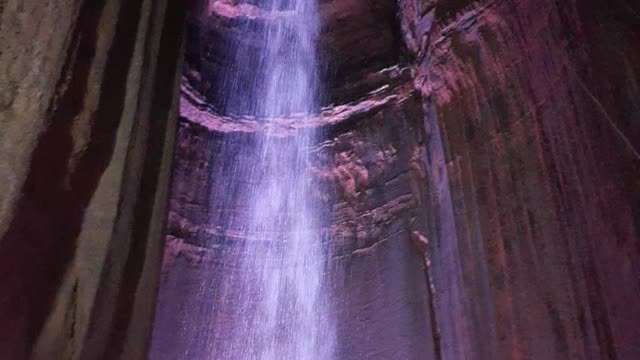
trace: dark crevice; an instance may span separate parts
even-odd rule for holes
[[[73,173],[70,182],[67,171],[73,150],[72,125],[82,110],[90,72],[96,51],[97,27],[106,2],[102,1],[85,1],[79,13],[78,23],[71,37],[70,49],[74,49],[67,58],[56,88],[56,94],[50,103],[46,118],[47,127],[33,152],[30,168],[12,221],[0,244],[0,293],[4,294],[0,301],[2,312],[0,316],[0,348],[7,350],[3,355],[15,360],[27,358],[33,347],[49,312],[63,276],[72,258],[86,207],[104,167],[97,164],[90,172],[79,170]]]
[[[158,54],[158,58],[167,60],[159,62],[155,72],[155,79],[154,88],[157,89],[153,97],[151,106],[149,134],[157,134],[148,138],[148,144],[143,164],[142,179],[140,186],[140,195],[136,205],[131,247],[126,262],[122,282],[116,302],[115,318],[106,352],[105,359],[113,359],[120,355],[126,339],[126,331],[133,320],[132,315],[135,306],[136,292],[142,276],[145,262],[149,236],[149,232],[153,227],[153,214],[156,203],[155,198],[160,186],[159,178],[163,165],[163,157],[158,155],[165,152],[166,136],[168,132],[167,126],[174,123],[170,121],[156,121],[159,119],[168,118],[175,98],[175,81],[180,59],[176,54],[182,41],[184,8],[178,0],[169,0],[167,6],[166,13],[170,15],[165,22],[160,41],[161,45]]]
[[[122,3],[118,14],[118,18],[111,48],[109,49],[101,86],[98,106],[93,120],[94,128],[91,139],[74,175],[71,180],[72,188],[83,189],[82,193],[92,195],[95,190],[95,183],[93,189],[87,189],[83,178],[75,175],[88,174],[97,182],[111,159],[115,143],[117,130],[120,124],[124,110],[128,84],[127,79],[134,53],[142,4],[142,0],[130,0]],[[96,297],[94,311],[102,309],[105,301],[110,298],[100,291],[109,287],[101,286]],[[87,337],[91,338],[93,328],[102,323],[96,319],[94,312],[91,316]],[[102,275],[112,270],[107,256]]]
[[[431,276],[429,267],[425,265],[424,270],[425,278],[428,289],[429,299],[428,303],[429,309],[431,331],[433,339],[434,351],[434,360],[442,360],[441,342],[441,338],[440,329],[438,325],[436,306],[436,298],[434,283]],[[425,258],[429,257],[425,254]]]

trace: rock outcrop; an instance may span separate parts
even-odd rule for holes
[[[638,108],[640,61],[638,6],[629,2],[499,0],[495,1],[409,0],[371,2],[354,0],[321,2],[324,24],[322,42],[327,70],[326,97],[321,115],[301,125],[283,118],[278,132],[284,139],[307,126],[320,126],[325,137],[319,145],[327,157],[316,161],[317,175],[337,190],[320,200],[333,207],[328,230],[332,235],[330,269],[334,296],[339,358],[402,359],[613,359],[634,359],[640,356],[638,345],[640,254],[640,176]],[[236,5],[230,1],[205,1],[190,15],[187,57],[163,281],[156,334],[159,354],[187,346],[173,330],[185,309],[200,303],[188,294],[206,283],[202,268],[225,273],[224,265],[211,265],[219,255],[200,239],[219,235],[211,225],[208,191],[222,161],[215,154],[224,138],[237,138],[237,144],[260,135],[262,126],[250,118],[216,116],[215,74],[224,71],[224,56],[216,50],[230,42],[251,42],[251,36],[233,33],[233,21],[269,21],[269,15],[258,6]]]
[[[640,6],[628,1],[540,1],[518,0],[486,1],[429,1],[401,0],[402,32],[415,59],[416,87],[423,96],[429,158],[426,171],[432,199],[429,208],[429,252],[436,293],[436,309],[442,359],[634,359],[640,357],[638,342],[640,318],[640,256],[639,187],[640,111],[638,104],[640,72]]]
[[[184,85],[189,87],[192,95],[196,95],[215,113],[227,113],[243,115],[250,97],[249,90],[257,86],[255,72],[259,65],[264,47],[264,28],[273,22],[289,16],[287,10],[272,12],[261,8],[258,1],[256,5],[235,1],[198,0],[190,10],[187,18],[188,38],[185,57]],[[378,71],[397,64],[402,55],[401,37],[396,19],[396,3],[392,0],[380,0],[368,3],[358,0],[322,1],[320,12],[323,20],[320,32],[321,62],[325,65],[321,68],[323,105],[340,105],[354,100],[384,84],[385,77],[369,78]]]
[[[284,143],[309,127],[317,127],[323,138],[310,149],[313,174],[333,191],[313,194],[327,210],[329,238],[328,289],[335,301],[330,316],[336,319],[336,356],[349,359],[640,359],[640,105],[640,5],[630,0],[597,1],[593,0],[325,0],[321,2],[324,96],[318,115],[306,120],[280,118],[271,130]],[[270,14],[258,0],[112,0],[1,1],[0,6],[0,236],[0,357],[10,359],[146,359],[151,333],[158,278],[162,279],[150,356],[155,360],[171,360],[208,350],[212,340],[222,341],[234,325],[220,313],[210,330],[190,338],[183,323],[189,311],[210,311],[218,298],[197,295],[238,271],[227,262],[247,238],[220,225],[244,214],[242,206],[212,201],[211,189],[250,179],[234,179],[228,162],[242,162],[242,145],[265,136],[265,125],[234,108],[218,85],[232,67],[230,45],[257,52],[261,41],[255,34],[237,32],[239,22],[249,22],[255,29],[288,14],[286,7]],[[173,174],[169,207],[164,206],[171,167]],[[168,224],[162,265],[162,237],[165,218]],[[252,86],[249,70],[239,86]],[[186,17],[186,44],[181,42]]]
[[[428,282],[425,276],[424,261],[409,239],[411,231],[428,231],[419,219],[424,218],[422,190],[426,175],[420,163],[425,154],[421,102],[406,71],[395,69],[394,73],[405,81],[388,79],[387,83],[400,82],[397,86],[388,88],[355,102],[331,109],[301,124],[289,119],[276,131],[279,141],[290,141],[309,126],[319,127],[325,137],[310,149],[314,180],[335,191],[314,193],[315,202],[328,210],[330,227],[316,230],[330,233],[327,292],[332,294],[332,312],[323,315],[336,321],[336,358],[359,359],[374,351],[377,358],[421,359],[425,353],[434,352],[430,341],[432,328]],[[242,122],[195,109],[191,103],[183,98],[177,140],[176,155],[162,283],[151,357],[155,359],[184,359],[205,353],[213,355],[228,339],[240,317],[233,317],[234,296],[247,296],[233,293],[232,279],[245,269],[238,268],[235,259],[242,254],[242,249],[250,239],[232,224],[243,224],[233,219],[245,216],[251,199],[242,199],[236,203],[225,201],[224,194],[237,194],[250,179],[238,177],[238,164],[251,161],[251,145],[264,136],[265,124],[247,119]],[[403,340],[398,343],[396,334],[402,334]]]
[[[182,41],[182,2],[169,0],[86,1],[78,0],[11,0],[0,3],[0,208],[0,359],[145,359],[148,345],[162,252],[161,241],[177,111],[177,78]]]

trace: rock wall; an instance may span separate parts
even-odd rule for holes
[[[279,119],[269,132],[277,135],[272,141],[288,141],[309,127],[316,127],[321,139],[309,149],[315,181],[334,191],[315,193],[316,203],[328,211],[326,228],[316,230],[330,233],[326,289],[331,299],[331,311],[323,315],[335,323],[335,357],[341,359],[423,359],[434,352],[433,332],[434,326],[432,298],[420,242],[411,240],[411,234],[426,234],[425,217],[426,195],[424,115],[420,95],[414,88],[410,70],[403,61],[403,46],[395,18],[395,4],[391,1],[370,2],[352,0],[323,2],[320,7],[323,24],[321,43],[327,65],[324,109],[317,116],[302,122],[295,119]],[[207,357],[233,358],[233,354],[220,355],[243,315],[234,312],[234,298],[248,295],[237,292],[232,279],[247,269],[238,268],[236,257],[241,256],[243,246],[265,246],[253,242],[239,229],[234,229],[235,218],[247,216],[248,205],[238,193],[254,179],[241,177],[247,156],[254,156],[252,144],[264,137],[267,126],[259,121],[236,114],[222,114],[216,87],[221,73],[239,70],[228,68],[228,43],[250,52],[256,39],[250,34],[237,34],[233,28],[243,21],[254,22],[257,27],[272,17],[257,6],[224,1],[204,1],[188,16],[186,65],[183,81],[174,173],[171,194],[166,251],[151,352],[153,360],[174,360]],[[229,199],[225,199],[220,189],[225,189]]]
[[[327,111],[302,126],[283,124],[273,141],[290,141],[308,126],[318,127],[323,136],[311,149],[310,165],[318,183],[334,191],[313,193],[316,203],[328,211],[328,226],[315,230],[329,233],[326,291],[331,295],[331,310],[322,316],[335,321],[335,357],[341,359],[423,359],[425,354],[433,353],[432,330],[432,306],[424,260],[410,236],[414,232],[425,233],[427,228],[418,220],[424,217],[423,185],[426,176],[421,162],[425,137],[422,128],[422,108],[407,71],[397,70],[397,79],[388,78],[384,83],[396,85],[354,102]],[[234,312],[235,298],[246,295],[235,290],[233,279],[248,269],[239,268],[237,260],[244,246],[269,246],[250,239],[239,229],[234,229],[235,218],[247,216],[248,203],[255,200],[236,195],[253,179],[240,177],[243,162],[252,163],[245,157],[254,156],[252,144],[264,136],[265,125],[248,119],[242,122],[197,109],[188,99],[183,98],[181,108],[164,264],[151,355],[153,360],[189,359],[207,356],[230,358],[219,354],[243,316]],[[231,198],[241,200],[234,204],[215,191],[223,188]]]
[[[199,96],[212,112],[220,114],[242,114],[248,100],[248,88],[259,86],[256,82],[254,71],[259,65],[264,45],[263,34],[265,27],[279,17],[285,17],[286,13],[273,13],[261,8],[259,0],[252,6],[252,1],[212,0],[196,0],[190,9],[187,19],[188,40],[186,46],[184,78],[183,84],[189,87],[192,94]],[[383,85],[384,77],[374,77],[377,71],[397,64],[402,55],[401,36],[396,18],[396,3],[392,0],[380,0],[369,2],[358,0],[332,0],[323,2],[318,9],[323,20],[320,32],[321,61],[322,92],[322,106],[338,105],[353,101]]]
[[[497,0],[493,1],[433,1],[403,0],[400,7],[403,34],[415,61],[415,83],[423,98],[429,158],[427,171],[432,198],[430,206],[428,256],[432,264],[442,359],[634,359],[639,357],[640,289],[640,254],[639,189],[640,109],[638,105],[640,70],[640,6],[631,2]]]
[[[329,156],[318,164],[318,173],[337,190],[327,201],[334,203],[329,229],[332,233],[332,277],[340,359],[634,359],[640,357],[638,325],[640,321],[640,181],[640,108],[637,101],[640,89],[640,8],[630,1],[472,0],[407,0],[370,2],[351,0],[321,2],[324,21],[322,43],[328,68],[325,109],[310,125],[324,128],[325,139],[319,146]],[[256,124],[210,115],[214,70],[224,59],[218,57],[214,40],[244,41],[229,29],[245,10],[264,22],[259,7],[236,7],[233,1],[201,1],[188,21],[193,37],[189,37],[177,154],[163,280],[167,284],[160,297],[159,320],[155,333],[158,355],[173,347],[166,342],[179,341],[172,330],[190,306],[188,293],[203,286],[202,265],[215,257],[203,243],[193,243],[207,228],[207,188],[217,163],[211,145],[232,133],[253,136]],[[283,125],[283,137],[296,132]]]
[[[161,241],[177,111],[177,84],[183,23],[181,2],[170,0],[84,0],[9,0],[0,2],[0,196],[0,356],[4,359],[143,359],[147,350],[162,250]]]
[[[640,359],[640,242],[640,105],[640,6],[629,0],[598,1],[506,0],[322,0],[326,95],[320,115],[304,125],[321,127],[325,138],[315,146],[325,154],[314,163],[317,176],[334,188],[334,193],[320,194],[319,201],[332,205],[328,230],[332,235],[329,290],[334,295],[338,356],[348,359]],[[211,223],[209,192],[225,169],[216,145],[232,136],[247,142],[262,132],[252,120],[215,116],[217,97],[214,84],[224,67],[223,44],[256,40],[228,30],[249,13],[252,20],[267,21],[257,1],[238,7],[236,1],[118,0],[8,0],[0,4],[0,286],[0,354],[8,359],[145,359],[156,295],[164,214],[170,215],[152,357],[173,359],[188,346],[179,330],[185,313],[203,304],[190,295],[207,285],[203,271],[225,274],[215,252],[199,239],[219,235]],[[173,147],[184,6],[190,6],[176,162],[169,210],[164,205]],[[304,130],[285,120],[279,126],[283,140]]]

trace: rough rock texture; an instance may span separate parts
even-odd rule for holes
[[[640,159],[640,6],[631,1],[473,0],[426,0],[370,1],[322,1],[324,24],[322,42],[328,68],[325,108],[321,116],[302,125],[285,119],[279,124],[282,136],[294,136],[301,126],[321,126],[326,137],[319,146],[330,155],[318,163],[318,175],[334,186],[337,192],[323,200],[335,205],[331,214],[331,270],[341,359],[640,359]],[[259,7],[224,1],[201,1],[190,16],[180,127],[169,218],[170,226],[154,346],[156,354],[186,346],[173,331],[191,305],[189,294],[204,284],[203,263],[213,262],[216,253],[193,240],[211,229],[207,193],[217,165],[211,145],[228,136],[252,137],[261,127],[250,119],[224,118],[209,113],[216,108],[215,75],[224,70],[224,57],[217,42],[245,41],[232,31],[234,21],[270,21]]]
[[[197,0],[190,9],[187,19],[188,35],[185,58],[185,85],[189,86],[193,95],[200,97],[215,113],[232,113],[242,115],[249,97],[248,90],[257,86],[255,74],[252,70],[257,68],[265,42],[261,37],[267,25],[289,15],[286,10],[274,13],[244,2],[228,0]],[[323,104],[342,104],[356,99],[382,85],[384,78],[368,78],[380,70],[397,64],[402,55],[399,28],[395,19],[395,2],[391,0],[364,1],[360,0],[331,0],[321,2],[319,10],[323,20],[320,32],[320,41],[322,49]],[[236,55],[238,51],[242,60],[240,69]]]
[[[427,171],[432,201],[430,205],[428,254],[432,264],[442,359],[635,359],[640,357],[640,230],[639,213],[640,86],[640,6],[635,2],[495,0],[491,1],[433,1],[401,0],[402,31],[416,62],[416,86],[423,95],[429,159]]]
[[[325,138],[309,150],[314,155],[311,164],[318,179],[336,192],[315,194],[317,203],[330,208],[329,228],[317,230],[331,232],[328,291],[332,298],[332,311],[324,315],[336,321],[336,359],[423,359],[425,354],[433,353],[430,293],[423,260],[410,239],[412,231],[426,232],[426,228],[415,220],[425,216],[420,206],[425,204],[419,185],[425,180],[424,166],[420,166],[424,145],[421,104],[408,77],[405,81],[356,102],[332,109],[294,129],[288,125],[279,130],[279,141],[289,141],[307,126],[319,126]],[[233,184],[254,181],[235,176],[241,172],[231,165],[242,163],[246,153],[243,149],[262,135],[263,125],[249,120],[243,123],[196,110],[183,98],[177,140],[176,155],[163,274],[151,355],[153,360],[198,358],[204,354],[215,356],[240,320],[233,312],[234,296],[247,296],[234,292],[228,281],[244,270],[233,265],[247,239],[242,232],[233,229],[234,218],[246,216],[247,204],[231,204],[211,195],[212,190],[225,186],[227,193],[235,193],[240,186]]]
[[[323,19],[322,47],[327,65],[324,110],[316,117],[301,122],[295,119],[279,119],[276,125],[279,141],[288,141],[309,126],[319,127],[323,137],[310,151],[314,155],[310,165],[317,177],[336,192],[315,194],[318,203],[328,207],[329,227],[317,230],[331,233],[328,291],[332,298],[332,311],[325,315],[336,322],[336,359],[422,359],[436,352],[434,311],[428,272],[421,251],[422,245],[412,241],[411,233],[426,234],[426,195],[426,160],[422,102],[413,84],[410,70],[403,63],[403,47],[393,1],[323,1],[320,8]],[[186,55],[173,179],[169,212],[167,243],[151,353],[153,360],[172,360],[217,356],[240,318],[233,310],[234,296],[244,296],[228,284],[241,269],[234,266],[244,242],[251,241],[233,227],[235,217],[247,216],[245,203],[233,204],[211,195],[223,188],[233,194],[243,187],[236,184],[254,180],[236,176],[245,156],[256,156],[243,150],[264,135],[265,124],[237,113],[225,115],[225,100],[216,86],[227,71],[238,71],[230,60],[230,44],[251,53],[259,42],[252,34],[238,34],[234,29],[241,21],[249,21],[260,27],[280,14],[267,14],[258,6],[213,0],[200,2],[188,15]],[[238,70],[247,76],[239,81],[250,83],[250,67]]]
[[[361,116],[354,116],[339,124],[322,146],[332,159],[322,173],[328,181],[335,183],[336,193],[330,226],[332,240],[329,264],[330,283],[332,290],[337,343],[336,359],[424,359],[435,351],[432,305],[432,298],[429,289],[429,274],[411,238],[412,232],[425,233],[426,229],[420,219],[425,217],[422,185],[425,175],[422,164],[425,137],[422,127],[419,97],[414,92],[377,110],[373,107]]]
[[[144,359],[148,343],[162,249],[161,240],[177,110],[177,84],[183,23],[180,2],[169,0],[86,1],[78,0],[9,0],[0,2],[0,180],[0,357],[4,359]]]

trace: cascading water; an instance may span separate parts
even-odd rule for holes
[[[242,258],[242,266],[246,271],[244,278],[239,279],[249,296],[239,299],[237,304],[246,317],[226,357],[248,359],[326,359],[330,357],[330,336],[324,323],[322,288],[323,265],[322,240],[317,230],[320,216],[310,197],[312,183],[309,172],[308,153],[315,139],[314,131],[310,129],[298,132],[290,141],[275,140],[267,127],[267,134],[258,142],[256,163],[251,172],[258,183],[249,190],[254,201],[246,223],[246,231],[254,241],[268,241],[267,246],[253,246],[247,241]],[[269,11],[280,16],[266,29],[264,52],[259,73],[262,84],[254,95],[257,116],[262,117],[268,122],[281,116],[297,116],[301,121],[316,108],[316,43],[317,29],[316,4],[311,0],[267,0]]]
[[[258,5],[268,19],[264,21],[239,20],[238,31],[263,35],[261,40],[229,50],[236,57],[233,66],[220,76],[219,92],[224,96],[225,113],[255,117],[261,128],[256,134],[226,134],[217,149],[212,151],[222,164],[212,175],[209,223],[216,233],[199,236],[204,247],[217,250],[212,266],[200,285],[199,292],[184,308],[183,325],[177,332],[187,343],[179,356],[183,359],[298,360],[332,358],[333,331],[327,308],[327,295],[323,283],[326,260],[322,212],[312,195],[325,190],[313,179],[310,169],[310,152],[317,139],[312,127],[299,126],[317,107],[317,63],[316,44],[318,33],[317,5],[314,0],[265,0]],[[283,118],[299,130],[285,136],[274,129],[281,128]],[[152,358],[164,358],[161,350],[152,350]]]

